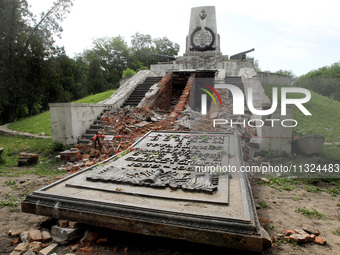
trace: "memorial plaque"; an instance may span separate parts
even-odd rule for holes
[[[73,187],[102,190],[113,192],[119,189],[121,193],[134,193],[140,196],[157,197],[169,199],[192,201],[200,201],[208,203],[217,203],[228,204],[228,175],[221,175],[202,172],[197,172],[197,164],[204,165],[216,164],[221,165],[227,156],[222,154],[228,146],[228,137],[210,137],[206,135],[191,133],[181,133],[153,132],[146,136],[142,139],[134,146],[133,151],[95,170],[81,178],[67,184],[68,187]],[[203,163],[200,159],[204,159]]]
[[[119,230],[150,235],[167,237],[220,246],[257,251],[262,251],[263,243],[248,180],[245,173],[215,173],[203,170],[207,167],[217,167],[223,165],[232,165],[238,170],[243,164],[239,137],[233,133],[160,132],[151,131],[133,145],[133,150],[121,153],[96,166],[91,167],[41,189],[28,196],[22,203],[22,211],[57,218],[73,220],[83,223]]]

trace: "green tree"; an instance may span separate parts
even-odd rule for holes
[[[103,74],[102,65],[101,67],[102,61],[99,59],[92,59],[90,63],[88,75],[88,89],[89,93],[94,94],[100,92],[101,92],[107,89],[106,81]]]
[[[285,75],[289,77],[290,77],[291,81],[291,84],[294,83],[297,78],[297,77],[293,72],[292,70],[283,70],[281,69],[279,70],[275,73]]]
[[[152,39],[151,35],[145,34],[141,34],[137,32],[132,36],[131,45],[131,54],[129,63],[129,67],[135,70],[148,69],[150,65],[158,63],[158,58],[150,54],[150,53],[173,56],[177,56],[179,51],[180,47],[177,43],[174,43],[167,38],[167,37]]]
[[[150,64],[154,64],[157,63],[157,58],[151,55],[150,53],[153,53],[153,43],[152,38],[150,35],[146,34],[141,34],[137,32],[132,36],[130,52],[129,63],[129,67],[134,70],[149,69]]]
[[[27,104],[32,109],[35,104],[37,104],[40,98],[39,92],[43,83],[41,84],[43,63],[50,55],[55,54],[57,49],[53,45],[53,34],[59,35],[62,30],[60,24],[70,10],[72,4],[72,0],[59,0],[55,2],[50,10],[46,13],[41,13],[41,18],[37,23],[35,18],[29,10],[28,5],[26,0],[0,0],[0,79],[0,101],[1,117],[4,123],[14,121],[20,105]]]
[[[122,79],[123,78],[125,78],[130,77],[136,74],[136,73],[133,69],[127,68],[127,69],[123,71]]]
[[[153,40],[154,48],[154,53],[164,55],[173,56],[177,56],[180,49],[180,48],[179,44],[175,43],[174,43],[167,38],[168,37],[164,37],[162,38],[157,38]]]
[[[317,93],[334,99],[340,101],[340,62],[336,62],[329,66],[320,67],[319,69],[310,71],[306,74],[299,77],[296,82],[296,85],[302,87],[312,90]]]
[[[107,84],[114,88],[118,87],[119,81],[121,79],[123,71],[126,69],[128,63],[129,55],[129,50],[127,45],[122,36],[118,36],[116,37],[106,37],[97,39],[93,41],[93,49],[84,51],[84,57],[89,64],[96,59],[100,61],[100,65],[103,70],[103,74]]]

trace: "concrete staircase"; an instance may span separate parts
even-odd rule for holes
[[[139,103],[144,97],[146,93],[152,85],[159,82],[162,78],[163,77],[147,77],[144,83],[138,85],[131,95],[129,97],[124,103],[122,107],[129,106],[127,105],[133,106],[137,106]]]
[[[90,127],[90,128],[86,130],[86,133],[82,135],[82,138],[78,140],[78,143],[81,144],[87,144],[94,136],[98,132],[104,128],[104,124],[101,120],[102,115],[109,110],[104,110],[97,118]]]
[[[152,85],[153,85],[158,82],[163,78],[161,77],[147,77],[144,83],[138,85],[137,87],[129,97],[124,103],[122,107],[124,107],[128,105],[133,106],[137,106],[139,103],[144,97],[146,93]],[[82,135],[82,138],[78,140],[79,145],[80,144],[86,144],[93,138],[95,134],[104,128],[104,124],[101,120],[101,116],[108,110],[106,110],[101,114],[100,114],[94,122],[90,127],[90,128],[86,130],[86,133]]]

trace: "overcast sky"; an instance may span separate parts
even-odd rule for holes
[[[149,34],[154,38],[165,36],[181,45],[180,56],[185,52],[185,42],[189,27],[190,12],[192,7],[203,6],[216,6],[217,28],[221,41],[221,50],[224,55],[232,55],[252,48],[256,50],[248,55],[257,59],[262,70],[268,70],[274,72],[280,69],[291,70],[297,75],[302,75],[314,69],[340,61],[340,1],[336,0],[315,1],[311,0],[293,0],[277,1],[269,0],[207,1],[195,0],[150,1],[81,0],[75,0],[73,8],[63,24],[64,31],[58,44],[65,47],[67,54],[71,57],[87,48],[91,48],[93,39],[106,36],[113,37],[121,34],[129,44],[132,35],[138,32],[145,34]],[[52,6],[53,0],[28,0],[32,10],[36,15]]]

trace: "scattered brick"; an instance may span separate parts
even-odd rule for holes
[[[81,248],[80,247],[79,251],[84,253],[87,254],[92,254],[93,252],[93,247],[86,246]]]
[[[69,222],[68,220],[64,220],[60,219],[60,221],[59,219],[57,223],[59,227],[64,228],[68,226]]]
[[[283,232],[285,236],[289,236],[296,233],[294,229],[290,229],[292,230],[284,230]]]
[[[15,237],[20,236],[20,234],[25,230],[21,230],[15,231],[9,230],[8,232],[8,236]]]
[[[14,245],[19,243],[19,238],[17,238],[13,240],[10,242]]]
[[[307,233],[316,235],[318,236],[320,234],[318,229],[315,228],[311,226],[304,224],[303,223],[302,229],[307,232]]]
[[[37,154],[27,153],[20,153],[18,162],[18,166],[26,166],[36,164],[39,162],[39,156]]]
[[[269,179],[265,178],[261,178],[260,180],[264,182],[269,183],[271,181]]]
[[[48,231],[44,231],[40,234],[42,235],[42,240],[43,242],[47,242],[47,241],[51,240],[51,236],[49,232]]]
[[[42,240],[42,236],[40,230],[30,230],[29,233],[29,238],[30,242],[35,242],[33,241],[41,242]]]
[[[29,249],[36,253],[38,253],[41,249],[41,242],[31,242],[29,245]]]
[[[68,162],[75,162],[79,160],[80,160],[81,153],[80,152],[77,148],[76,150],[69,150],[61,152],[60,151],[61,160]]]
[[[68,223],[68,227],[70,228],[74,228],[72,229],[77,228],[81,227],[81,224],[79,222],[73,221],[69,221]]]
[[[96,243],[100,245],[106,245],[108,241],[108,238],[101,238],[99,239],[98,239]]]
[[[326,239],[322,238],[321,236],[317,236],[314,241],[315,243],[321,245],[325,245],[327,243]]]
[[[29,247],[29,244],[27,243],[21,243],[17,246],[16,246],[13,252],[20,252],[18,253],[13,253],[16,254],[22,254],[27,251],[28,251]]]

